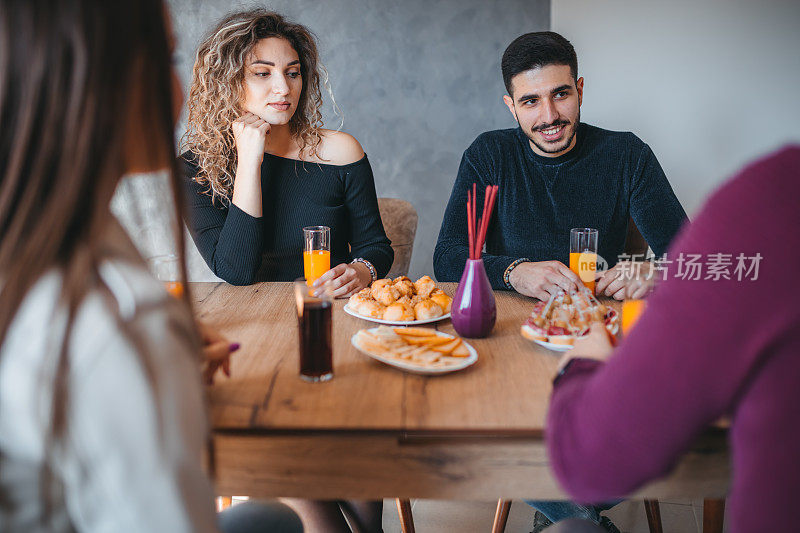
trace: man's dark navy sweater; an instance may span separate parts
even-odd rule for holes
[[[568,264],[570,228],[589,227],[599,230],[598,252],[612,267],[623,250],[630,217],[658,257],[663,254],[687,217],[650,147],[630,132],[615,132],[580,123],[576,137],[576,145],[566,154],[551,158],[538,155],[530,147],[529,140],[520,128],[492,131],[481,134],[465,152],[445,213],[434,254],[434,270],[438,281],[459,281],[468,255],[466,212],[466,196],[474,181],[478,188],[478,206],[482,207],[486,185],[499,185],[494,214],[488,229],[483,257],[489,279],[495,289],[506,288],[502,277],[508,266],[521,257],[534,261],[555,260]]]

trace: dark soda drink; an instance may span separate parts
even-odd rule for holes
[[[333,376],[332,359],[332,302],[323,300],[303,302],[302,311],[298,314],[300,358],[300,374],[303,379],[314,382],[326,381]]]

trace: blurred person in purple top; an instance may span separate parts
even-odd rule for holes
[[[555,381],[547,424],[547,442],[555,474],[569,494],[580,501],[596,501],[625,496],[648,481],[666,475],[703,430],[722,416],[730,417],[729,439],[732,458],[732,477],[728,503],[728,527],[731,532],[798,531],[797,520],[791,511],[800,492],[800,294],[797,277],[800,263],[800,206],[796,194],[800,181],[800,146],[790,146],[749,166],[712,196],[696,220],[684,229],[668,254],[666,280],[648,300],[648,309],[622,344],[614,351],[602,327],[585,336],[562,361],[562,369]],[[723,258],[732,260],[721,277],[711,267],[687,280],[676,264],[681,255],[701,254],[709,264]]]

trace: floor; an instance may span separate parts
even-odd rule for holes
[[[490,533],[497,502],[464,502],[421,500],[412,500],[412,509],[417,533]],[[664,533],[700,533],[702,529],[702,500],[659,501]],[[623,533],[649,533],[644,507],[641,501],[626,501],[603,514],[612,520]],[[528,533],[532,530],[533,509],[521,501],[515,501],[512,505],[506,529],[506,533]],[[394,500],[385,500],[384,505],[383,525],[385,533],[399,533],[401,529]]]

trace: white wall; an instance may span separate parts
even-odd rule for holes
[[[672,1],[588,0],[552,0],[552,28],[570,40],[578,53],[579,75],[586,78],[582,120],[607,129],[633,131],[652,147],[690,217],[701,207],[705,196],[746,162],[790,141],[800,142],[800,3],[796,0],[676,0]]]

